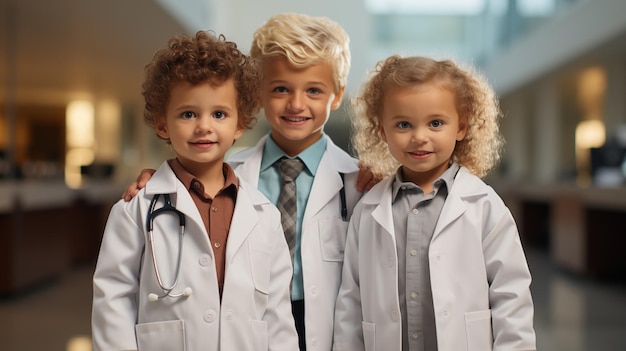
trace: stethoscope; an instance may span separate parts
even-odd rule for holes
[[[154,293],[148,293],[148,301],[153,302],[157,301],[162,298],[169,297],[177,298],[180,297],[187,297],[191,295],[192,291],[191,287],[187,287],[178,293],[173,293],[173,289],[177,286],[183,251],[183,240],[185,228],[185,215],[173,206],[172,206],[169,194],[162,194],[165,202],[162,208],[155,209],[156,204],[161,194],[156,194],[151,201],[147,218],[146,225],[152,260],[158,284],[163,292],[161,295]],[[179,247],[175,274],[172,285],[167,286],[163,283],[158,266],[154,247],[153,226],[153,222],[158,215],[167,212],[172,212],[178,216],[180,229],[179,234]]]

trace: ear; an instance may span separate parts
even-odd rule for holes
[[[383,127],[380,125],[379,124],[380,133],[382,138],[385,143],[387,143],[387,139],[386,134]]]
[[[166,140],[170,138],[169,135],[165,118],[160,117],[162,118],[158,118],[155,122],[155,128],[157,133],[161,138]]]
[[[456,139],[456,141],[461,141],[465,138],[467,131],[467,123],[468,122],[464,121],[460,123],[459,124],[459,128],[457,132]]]
[[[243,134],[243,128],[238,125],[234,135],[233,145]]]
[[[335,94],[335,96],[331,105],[331,110],[335,110],[340,106],[345,90],[345,86],[342,86],[339,91]]]

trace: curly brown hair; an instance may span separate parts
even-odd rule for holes
[[[354,129],[352,139],[353,145],[361,162],[372,170],[377,177],[385,177],[391,175],[400,165],[391,155],[381,135],[380,116],[385,95],[392,87],[413,86],[435,82],[454,93],[460,123],[467,125],[467,132],[463,141],[458,141],[451,159],[480,177],[484,177],[499,161],[504,141],[499,130],[499,119],[501,115],[498,101],[493,90],[484,78],[470,66],[464,67],[450,60],[439,61],[424,57],[404,57],[394,55],[377,63],[368,80],[363,84],[361,95],[353,99],[354,114],[352,120]]]
[[[154,129],[157,120],[164,117],[172,86],[175,82],[186,81],[194,85],[206,82],[215,85],[220,85],[232,78],[237,92],[238,126],[243,129],[250,129],[256,122],[256,115],[260,109],[260,89],[261,75],[254,60],[240,51],[235,43],[227,41],[223,35],[216,36],[212,31],[198,31],[195,36],[181,35],[175,36],[170,39],[166,48],[161,49],[156,52],[151,62],[145,66],[145,79],[142,85],[142,93],[145,101],[144,116],[145,123]]]

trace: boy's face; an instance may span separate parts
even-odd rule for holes
[[[389,90],[384,97],[381,118],[382,133],[392,156],[402,164],[402,169],[405,180],[414,182],[428,192],[432,191],[432,183],[447,169],[457,141],[461,140],[465,137],[466,127],[460,124],[455,102],[455,96],[451,91],[433,83],[428,83],[420,86],[402,87],[394,87]]]
[[[304,68],[294,68],[283,56],[268,60],[263,66],[264,80],[262,86],[262,104],[266,118],[270,125],[274,141],[290,156],[298,154],[321,138],[324,125],[328,120],[331,111],[339,108],[344,89],[336,92],[331,66],[325,63],[321,63]]]
[[[216,166],[221,172],[224,156],[235,140],[241,136],[243,131],[238,125],[237,94],[233,80],[231,79],[218,86],[213,86],[206,82],[196,85],[192,85],[188,82],[179,82],[174,84],[170,92],[170,96],[165,113],[165,118],[160,119],[157,125],[157,132],[163,138],[170,139],[172,147],[182,165],[191,173],[198,177],[207,172],[207,167]]]

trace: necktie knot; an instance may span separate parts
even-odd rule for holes
[[[279,169],[282,179],[286,182],[294,181],[302,171],[305,166],[299,158],[290,159],[286,158],[281,160],[279,165]]]

